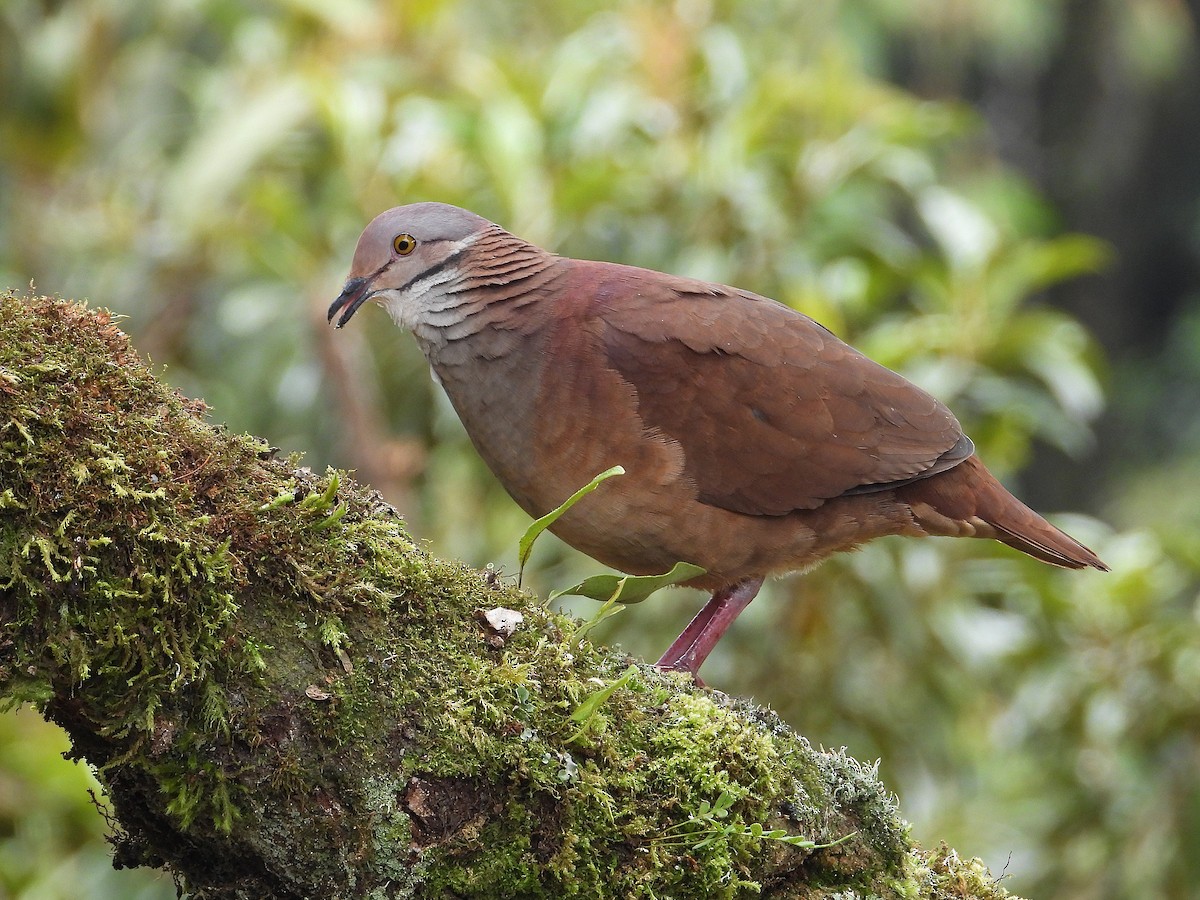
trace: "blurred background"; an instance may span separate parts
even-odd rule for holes
[[[84,299],[122,314],[135,344],[170,384],[210,402],[213,419],[306,454],[310,467],[345,466],[384,491],[434,553],[512,572],[525,518],[483,469],[412,341],[372,307],[336,334],[323,323],[364,223],[384,208],[424,198],[464,205],[551,249],[734,283],[789,303],[946,400],[1006,483],[1102,554],[1113,573],[1061,573],[987,542],[883,540],[807,575],[768,585],[704,668],[709,685],[768,704],[815,743],[875,759],[921,841],[981,856],[1014,893],[1059,898],[1195,897],[1200,878],[1200,63],[1196,4],[1173,0],[633,0],[604,5],[571,0],[248,0],[5,0],[0,6],[0,285]],[[0,716],[0,897],[173,897],[165,875],[111,870],[86,768],[60,759],[66,740],[27,709]],[[705,598],[675,590],[613,618],[596,637],[653,660]],[[600,569],[548,536],[536,549],[531,584],[542,595]]]

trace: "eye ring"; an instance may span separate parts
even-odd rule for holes
[[[401,256],[406,256],[412,253],[418,244],[416,240],[410,233],[400,233],[394,238],[392,244],[394,252]]]

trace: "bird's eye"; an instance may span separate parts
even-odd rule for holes
[[[401,256],[405,256],[411,253],[417,245],[417,241],[411,234],[405,233],[400,233],[393,240],[393,247],[395,252]]]

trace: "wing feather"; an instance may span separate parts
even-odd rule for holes
[[[776,515],[817,507],[838,495],[887,489],[943,471],[969,457],[973,448],[947,407],[897,374],[864,357],[813,320],[775,301],[726,287],[615,266],[596,312],[603,320],[603,350],[610,365],[635,389],[639,415],[646,426],[677,441],[685,453],[685,475],[693,481],[703,502],[745,514]]]

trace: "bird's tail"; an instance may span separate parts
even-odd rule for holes
[[[909,504],[918,523],[930,534],[990,537],[1051,565],[1075,569],[1090,567],[1105,571],[1110,569],[1092,550],[1051,524],[1008,492],[973,454],[954,468],[897,489],[896,496]]]

